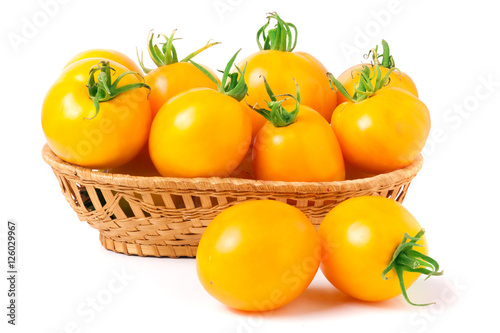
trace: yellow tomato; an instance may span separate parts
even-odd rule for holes
[[[241,62],[239,67],[243,68],[246,63],[247,65],[245,76],[245,80],[248,86],[248,95],[246,99],[251,106],[257,104],[261,107],[266,105],[265,101],[269,99],[262,78],[263,75],[274,90],[284,94],[295,92],[295,84],[293,80],[294,78],[301,88],[301,104],[308,106],[320,113],[325,119],[329,120],[333,111],[337,104],[336,94],[330,88],[326,75],[327,71],[320,67],[307,56],[302,53],[296,53],[273,50],[265,50],[252,54]],[[290,100],[283,105],[288,103],[293,104],[294,100]]]
[[[89,71],[99,63],[100,59],[90,58],[78,61],[67,67],[49,90],[45,98],[42,109],[42,126],[49,145],[54,152],[62,159],[68,162],[95,169],[108,169],[118,167],[131,161],[139,152],[147,140],[151,122],[151,114],[149,102],[147,98],[148,90],[144,88],[133,89],[120,93],[110,100],[99,102],[99,111],[96,110],[96,105],[89,96]],[[129,70],[114,61],[109,61],[109,65],[117,72],[108,72],[106,76],[110,80]],[[112,90],[122,88],[130,84],[136,85],[140,82],[136,75],[125,75],[119,82],[118,86]]]
[[[152,161],[162,176],[183,177],[211,177],[215,176],[226,177],[230,175],[240,163],[248,150],[251,138],[251,122],[247,112],[237,100],[212,89],[203,88],[189,90],[174,97],[162,107],[154,119],[151,130],[149,142],[149,149]]]
[[[257,37],[260,51],[252,54],[239,63],[239,68],[242,69],[246,66],[245,80],[248,86],[248,95],[246,99],[252,107],[256,104],[260,107],[265,107],[268,96],[261,76],[266,78],[271,87],[282,94],[293,94],[295,90],[295,85],[292,79],[296,81],[301,88],[301,103],[314,109],[329,121],[332,113],[337,104],[337,97],[335,92],[331,90],[326,76],[327,71],[320,61],[308,53],[304,52],[293,52],[297,41],[297,30],[294,25],[283,21],[277,13],[269,13],[268,21],[259,31]],[[266,33],[271,19],[276,20],[276,25]],[[294,104],[293,100],[285,101],[283,105]],[[291,32],[295,30],[295,37]],[[262,36],[263,43],[259,42]]]
[[[316,231],[306,216],[296,208],[280,202],[269,200],[261,200],[241,203],[227,209],[218,215],[209,225],[203,234],[197,252],[197,272],[201,283],[208,293],[222,303],[232,308],[249,311],[264,311],[278,308],[296,299],[308,286],[317,272],[320,259],[320,248]]]
[[[410,268],[401,263],[404,259],[412,265],[418,260],[422,261],[413,268],[428,269],[425,274],[432,275],[440,275],[439,266],[429,269],[423,266],[422,262],[429,263],[427,242],[421,227],[414,217],[400,204],[387,198],[370,196],[347,199],[330,211],[322,222],[318,231],[322,248],[321,269],[328,280],[339,290],[355,298],[366,301],[381,301],[403,294],[407,300],[406,289],[414,283],[423,271],[415,272]],[[419,244],[407,248],[392,262],[393,255],[405,238],[405,243],[409,243],[410,239],[406,238],[405,234],[412,237],[419,235],[420,239],[412,242]],[[399,269],[403,285],[401,285],[397,273]],[[391,270],[386,270],[391,263],[395,265]]]
[[[257,135],[253,148],[253,168],[256,179],[282,181],[327,181],[344,180],[345,174],[343,159],[339,144],[335,135],[328,123],[321,115],[309,107],[300,105],[296,121],[287,126],[277,127],[268,121]]]
[[[420,153],[424,146],[430,131],[430,114],[425,104],[412,94],[402,89],[387,87],[379,90],[372,96],[359,102],[344,102],[338,106],[332,116],[331,123],[339,141],[346,163],[358,170],[375,174],[389,172],[409,165]]]

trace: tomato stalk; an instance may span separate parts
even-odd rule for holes
[[[388,69],[391,69],[395,67],[395,63],[394,59],[392,55],[390,55],[390,49],[388,44],[383,38],[381,42],[383,47],[383,51],[382,55],[378,55],[378,44],[373,50],[372,48],[369,52],[365,57],[368,58],[371,52],[372,55],[373,63],[377,64],[382,67],[384,67]],[[382,57],[382,63],[378,62],[380,57]]]
[[[390,56],[390,51],[388,43],[384,40],[382,39],[383,50],[382,59],[382,63],[381,65],[386,68],[390,69],[395,67],[395,62],[392,56],[391,54]]]
[[[354,94],[351,96],[347,91],[340,81],[337,80],[331,73],[327,73],[327,75],[331,89],[335,91],[335,88],[350,101],[354,103],[359,102],[368,98],[375,94],[379,90],[389,82],[390,74],[398,68],[390,68],[383,77],[382,75],[379,64],[375,63],[372,66],[373,72],[373,76],[371,76],[372,71],[370,69],[367,65],[363,64],[361,69],[355,69],[353,72],[359,73],[360,78],[359,82],[354,85]],[[372,84],[372,79],[375,78],[375,85]]]
[[[115,69],[110,66],[108,61],[100,61],[97,65],[93,66],[90,71],[87,86],[89,98],[93,101],[96,111],[93,117],[85,119],[93,119],[98,115],[100,108],[100,103],[108,101],[114,98],[120,94],[138,88],[146,88],[151,91],[151,89],[147,84],[139,82],[135,83],[132,83],[118,87],[118,85],[122,78],[128,75],[137,75],[143,78],[139,73],[132,71],[126,71],[119,75],[113,82],[111,71],[115,72]],[[95,75],[98,71],[99,73],[97,76],[97,80],[96,82]]]
[[[235,66],[238,71],[230,74],[230,71],[235,61],[238,54],[241,50],[240,48],[233,56],[227,64],[223,73],[221,83],[207,70],[202,66],[191,60],[189,61],[202,72],[211,80],[215,83],[217,87],[219,92],[240,101],[245,97],[248,89],[244,79],[244,75],[246,70],[246,63],[242,72],[239,67]]]
[[[269,20],[257,31],[257,43],[260,50],[276,50],[286,52],[292,52],[296,45],[297,41],[297,29],[295,25],[291,23],[283,21],[275,11],[274,13],[268,13],[267,19]],[[266,30],[269,26],[271,19],[275,19],[277,22],[274,28],[269,30],[266,36]],[[261,37],[263,41],[261,45]]]
[[[269,121],[276,127],[284,127],[289,125],[295,122],[297,116],[299,111],[300,105],[300,93],[298,83],[296,82],[296,97],[291,94],[287,94],[275,95],[273,92],[266,79],[262,75],[266,90],[271,100],[266,102],[269,109],[263,108],[259,108],[258,105],[250,106],[254,110],[260,114]],[[294,110],[289,113],[282,105],[283,102],[289,99],[289,98],[293,98],[296,102],[296,106]],[[289,97],[284,99],[279,100],[275,97]]]
[[[391,261],[382,273],[382,279],[387,280],[386,274],[393,269],[395,270],[398,278],[403,296],[408,303],[415,306],[426,306],[435,303],[420,304],[416,304],[410,301],[405,288],[403,276],[403,271],[419,273],[427,275],[426,279],[432,276],[442,275],[443,271],[439,272],[439,265],[436,260],[413,249],[414,246],[421,247],[422,245],[417,243],[425,233],[425,229],[421,229],[414,237],[409,236],[406,232],[401,243],[396,249],[394,253]]]
[[[157,38],[164,37],[165,42],[155,44],[153,41],[155,35],[151,30],[148,35],[148,52],[152,60],[157,67],[164,66],[179,62],[188,62],[195,56],[205,50],[221,42],[212,42],[209,40],[205,46],[191,53],[179,61],[178,59],[177,52],[173,44],[174,40],[178,40],[181,38],[174,38],[176,31],[174,29],[170,36],[167,36],[163,34],[158,34]],[[153,70],[144,66],[143,59],[143,52],[139,55],[138,49],[136,49],[138,60],[141,67],[146,74]]]

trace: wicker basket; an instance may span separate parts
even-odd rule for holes
[[[351,197],[367,195],[376,195],[390,198],[399,202],[403,201],[410,183],[422,166],[423,160],[421,155],[410,165],[403,169],[369,178],[336,182],[296,182],[262,181],[233,178],[185,178],[143,177],[99,172],[67,163],[55,155],[46,144],[42,151],[43,158],[52,167],[66,199],[82,221],[86,221],[94,228],[99,230],[101,243],[106,249],[131,255],[165,257],[194,257],[202,233],[213,218],[224,209],[242,201],[261,199],[273,199],[293,205],[303,211],[317,228],[326,214],[339,203]]]

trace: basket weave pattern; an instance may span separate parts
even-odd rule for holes
[[[403,169],[369,178],[338,182],[285,182],[263,181],[233,178],[185,178],[143,177],[99,172],[67,163],[58,158],[46,144],[42,151],[43,158],[52,168],[59,182],[63,194],[81,221],[86,221],[94,228],[99,230],[101,243],[106,249],[131,255],[165,257],[194,257],[201,235],[212,219],[223,210],[241,201],[261,199],[271,199],[287,203],[298,208],[306,214],[317,229],[326,214],[339,203],[351,197],[370,195],[376,195],[390,198],[399,202],[404,200],[409,185],[422,166],[423,161],[421,155],[410,165]]]

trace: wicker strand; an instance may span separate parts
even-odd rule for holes
[[[318,228],[325,215],[339,203],[351,197],[369,195],[375,195],[387,197],[399,202],[404,200],[410,183],[422,166],[423,160],[421,155],[410,165],[402,169],[369,178],[336,182],[277,182],[232,178],[196,178],[192,179],[159,177],[144,177],[105,173],[69,164],[58,158],[46,144],[42,151],[43,158],[52,168],[59,182],[63,195],[81,220],[86,221],[94,228],[99,230],[100,242],[105,248],[115,252],[130,255],[162,257],[195,257],[198,243],[204,231],[212,219],[223,210],[240,202],[250,200],[272,199],[287,203],[298,208],[308,216],[314,226]]]

